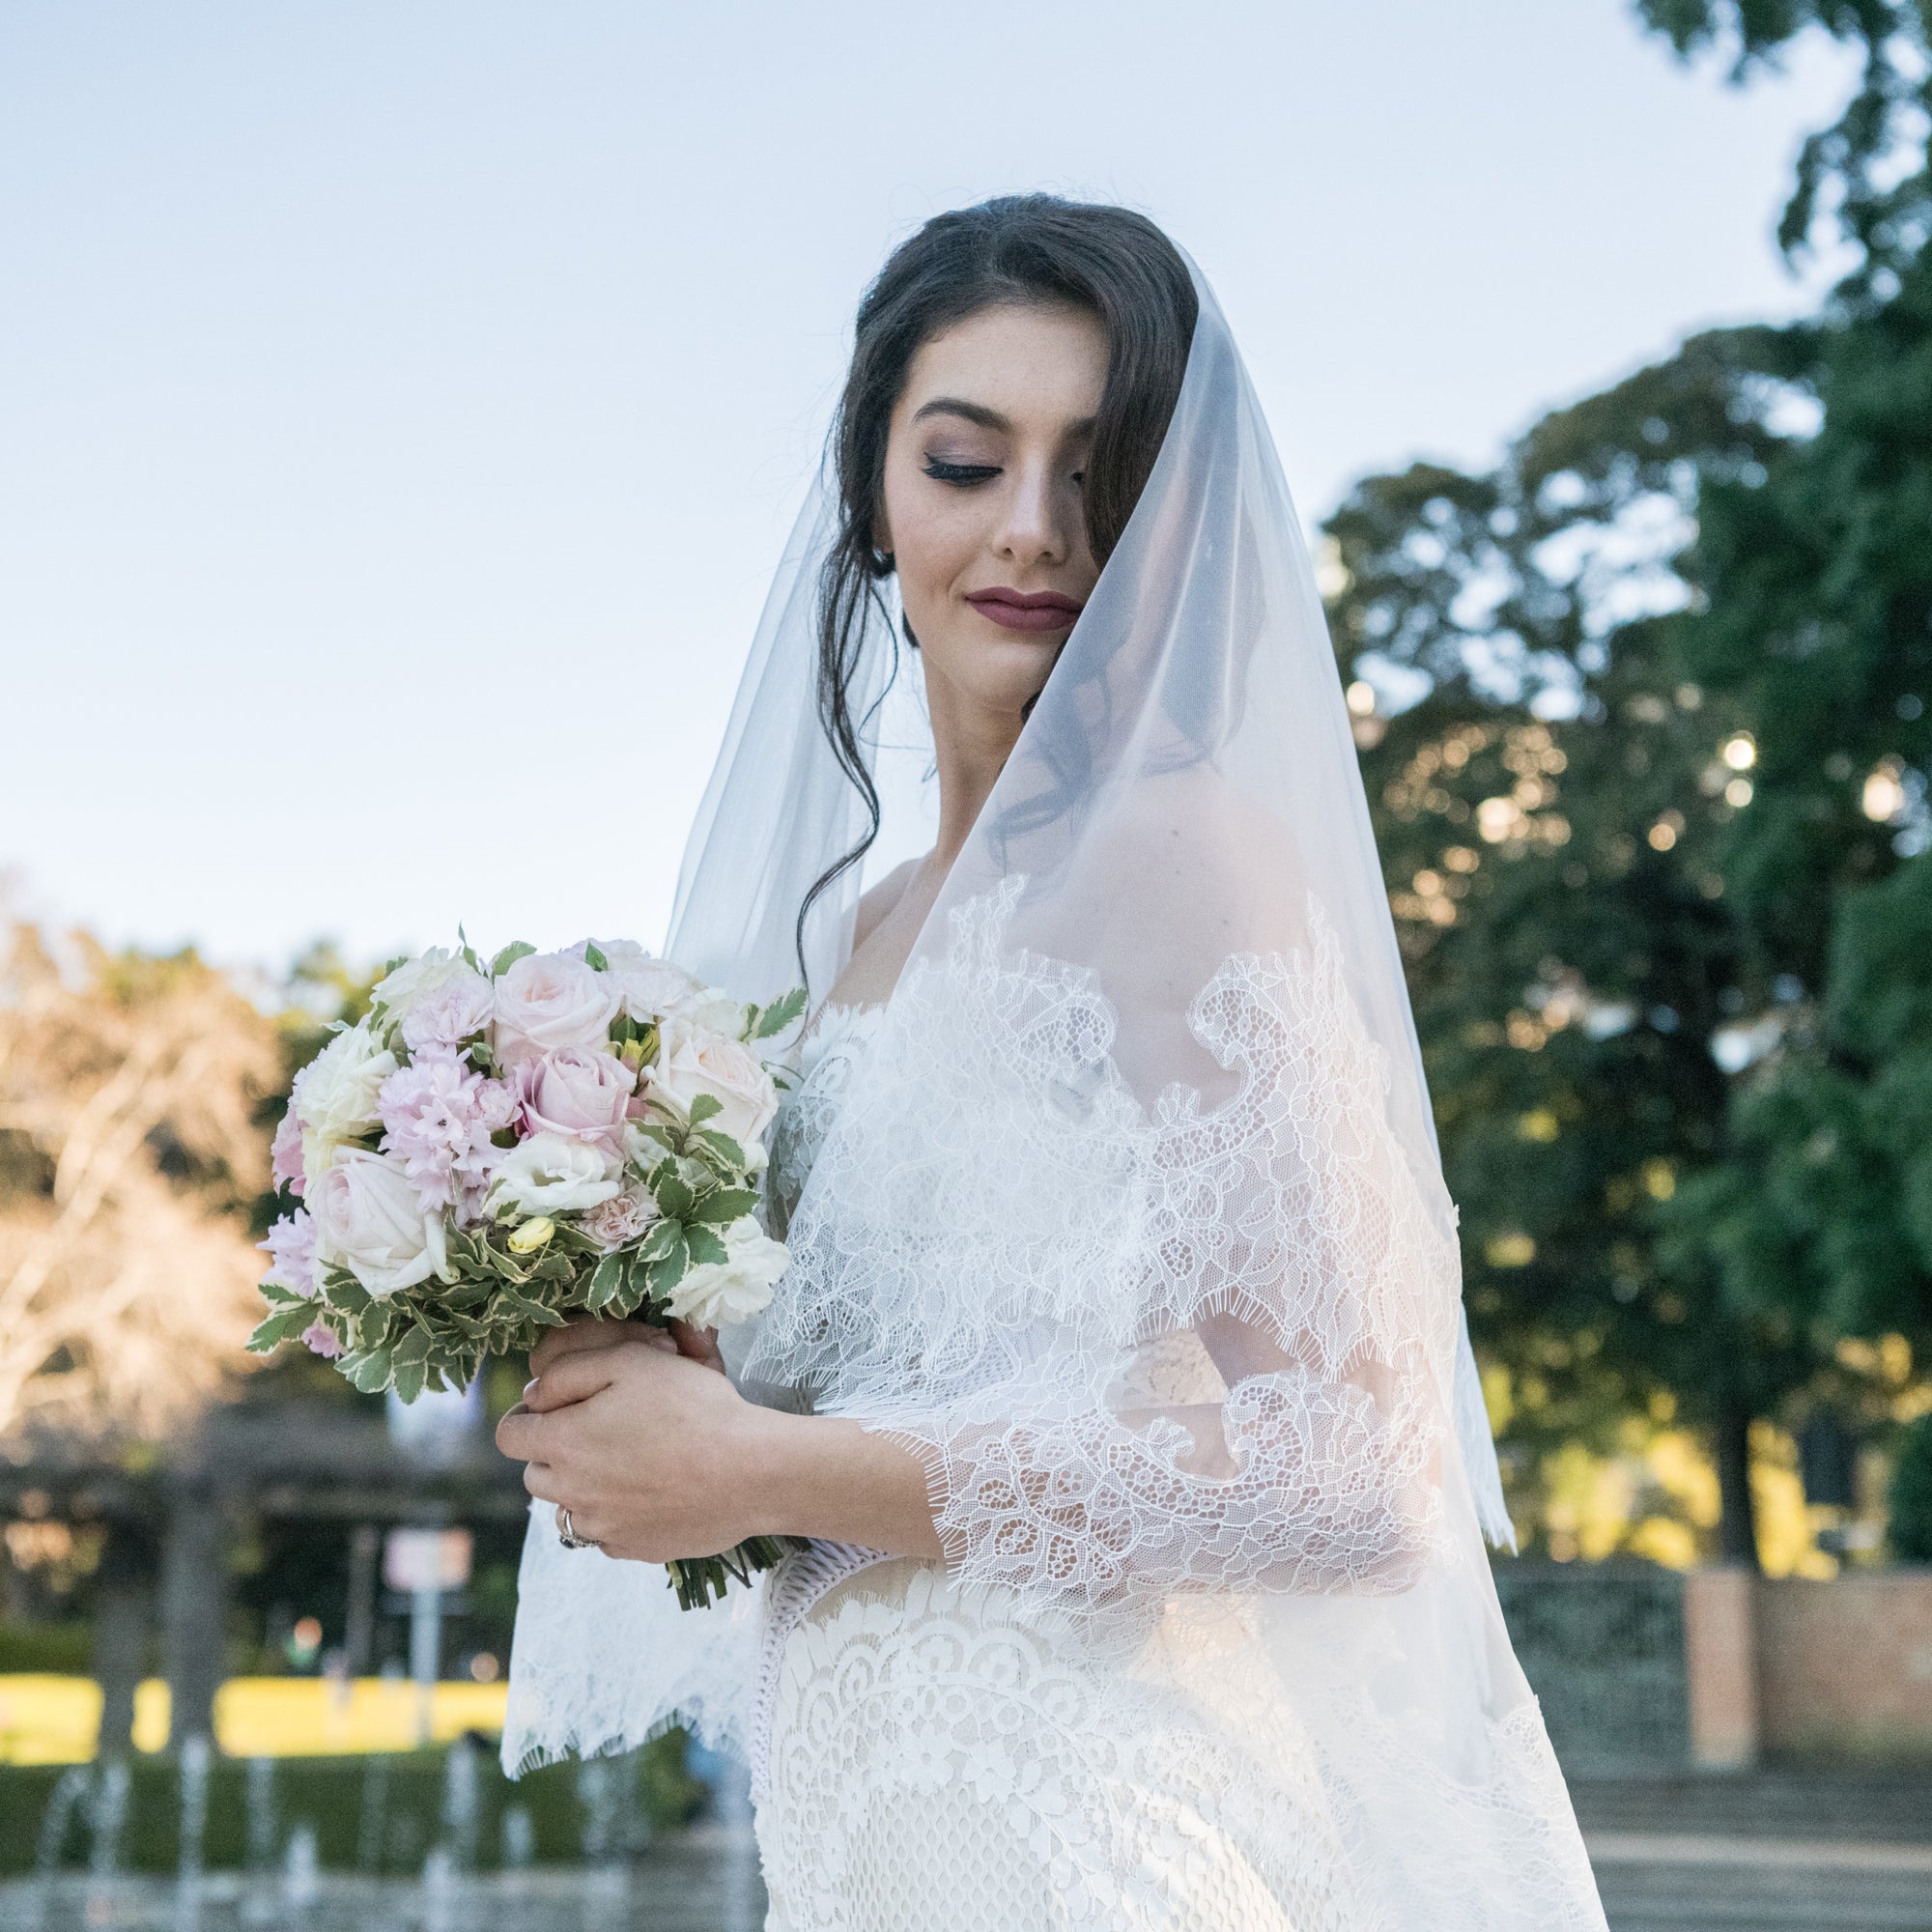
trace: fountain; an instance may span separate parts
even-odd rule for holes
[[[178,1760],[180,1794],[177,1879],[173,1917],[174,1932],[200,1932],[203,1864],[211,1747],[207,1736],[195,1733],[182,1743]]]
[[[447,1848],[440,1845],[430,1852],[423,1865],[421,1885],[422,1932],[454,1932],[459,1885]]]
[[[244,1790],[245,1840],[245,1868],[249,1879],[243,1894],[243,1923],[254,1925],[273,1924],[277,1911],[272,1883],[276,1847],[275,1768],[273,1759],[259,1755],[248,1760]]]
[[[446,1845],[457,1872],[473,1872],[477,1859],[478,1777],[476,1749],[467,1737],[459,1738],[450,1747],[445,1758],[441,1818]]]
[[[318,1846],[315,1827],[305,1822],[297,1826],[290,1835],[284,1855],[282,1891],[284,1907],[288,1917],[283,1922],[298,1921],[316,1902],[320,1889]]]
[[[380,1873],[383,1864],[384,1833],[387,1817],[387,1796],[390,1760],[387,1755],[379,1754],[366,1759],[362,1774],[356,1857],[357,1870],[373,1877]]]
[[[28,1905],[27,1921],[30,1932],[42,1932],[56,1884],[62,1847],[74,1811],[87,1798],[92,1782],[88,1767],[74,1765],[63,1773],[51,1792],[37,1841],[33,1887]]]

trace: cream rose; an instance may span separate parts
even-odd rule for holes
[[[611,1176],[612,1163],[601,1149],[585,1142],[541,1132],[507,1151],[497,1166],[490,1199],[493,1205],[506,1201],[524,1214],[546,1215],[591,1208],[617,1196],[619,1184]]]
[[[669,1295],[669,1313],[699,1327],[717,1328],[741,1322],[763,1310],[771,1300],[773,1287],[789,1262],[788,1249],[763,1235],[754,1219],[748,1216],[730,1226],[724,1235],[728,1258],[724,1264],[700,1263],[691,1267]]]
[[[494,981],[495,1047],[501,1065],[510,1069],[541,1053],[576,1049],[602,1049],[608,1042],[610,1026],[618,1009],[618,993],[606,977],[569,953],[525,954]]]
[[[378,1099],[383,1083],[399,1068],[395,1055],[378,1042],[364,1024],[339,1032],[298,1076],[291,1093],[291,1108],[300,1122],[305,1197],[331,1168],[338,1149],[373,1130],[378,1125]]]
[[[426,1213],[416,1188],[398,1163],[365,1149],[345,1149],[303,1198],[315,1224],[317,1261],[323,1265],[346,1267],[371,1295],[381,1299],[420,1283],[434,1273],[449,1279],[442,1220],[437,1212]]]
[[[706,1123],[744,1145],[757,1139],[776,1114],[778,1099],[773,1081],[751,1047],[724,1035],[672,1019],[663,1028],[658,1064],[645,1074],[651,1094],[664,1095],[686,1113],[696,1096],[709,1094],[719,1101],[723,1111]]]

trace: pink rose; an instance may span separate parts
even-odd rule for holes
[[[620,1002],[615,987],[582,960],[563,953],[526,955],[513,963],[494,983],[496,1021],[495,1042],[499,1063],[508,1070],[542,1053],[604,1047]]]
[[[613,1155],[621,1151],[623,1125],[637,1081],[628,1067],[608,1053],[566,1049],[525,1061],[516,1070],[515,1084],[526,1134],[549,1133],[596,1145]]]

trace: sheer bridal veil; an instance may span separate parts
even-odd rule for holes
[[[891,1432],[924,1460],[950,1569],[1049,1621],[1240,1651],[1248,1723],[1301,1739],[1338,1812],[1468,1877],[1472,1833],[1518,1864],[1581,1858],[1533,1703],[1509,1653],[1481,1545],[1511,1538],[1462,1310],[1455,1223],[1340,681],[1304,542],[1264,420],[1222,314],[1199,274],[1200,313],[1179,403],[1149,483],[901,976],[790,1218],[793,1262],[756,1331],[734,1344],[741,1383]],[[815,594],[834,512],[822,488],[806,506],[778,574],[687,850],[668,951],[743,999],[768,999],[798,980],[793,924],[808,889],[866,822],[817,722]],[[634,1746],[675,1715],[719,1741],[744,1741],[760,1605],[748,1591],[718,1611],[679,1613],[658,1569],[560,1550],[543,1509],[527,1540],[504,1748],[507,1765]],[[822,998],[850,946],[857,867],[815,902],[803,937],[812,996]],[[866,632],[853,683],[853,715],[876,715],[903,650],[882,610]]]

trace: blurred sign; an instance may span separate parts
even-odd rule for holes
[[[480,1434],[484,1417],[482,1381],[480,1377],[462,1391],[426,1390],[412,1403],[405,1404],[394,1391],[388,1392],[385,1407],[389,1438],[414,1460],[440,1466],[459,1461]]]
[[[462,1588],[471,1576],[472,1535],[468,1529],[409,1528],[390,1530],[384,1542],[383,1576],[387,1587],[405,1595],[424,1590],[447,1591]]]

